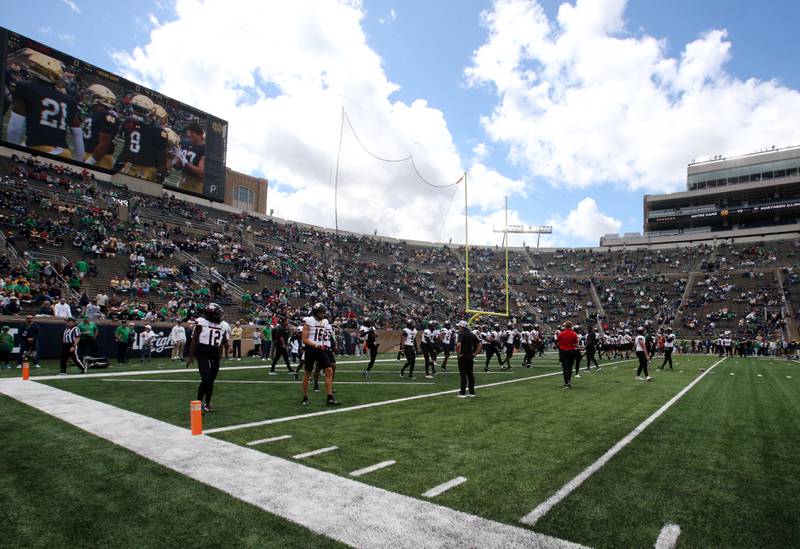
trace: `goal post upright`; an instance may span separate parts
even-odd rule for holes
[[[508,220],[507,197],[505,197],[505,222],[506,226],[504,231],[498,231],[504,233],[505,259],[505,312],[476,310],[470,307],[469,265],[468,201],[468,188],[467,173],[465,172],[463,178],[465,191],[464,195],[465,199],[465,313],[473,315],[468,319],[468,324],[472,325],[476,320],[482,316],[489,316],[510,317],[509,279],[509,252],[508,229]]]

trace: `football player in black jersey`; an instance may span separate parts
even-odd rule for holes
[[[196,318],[196,325],[192,335],[186,366],[190,367],[196,357],[198,364],[198,368],[201,378],[201,382],[198,388],[197,400],[202,401],[202,411],[207,412],[213,412],[211,405],[214,383],[220,369],[220,352],[223,347],[227,352],[229,345],[227,333],[222,324],[222,317],[223,313],[221,307],[215,303],[210,303],[206,306],[202,317]]]
[[[84,121],[83,128],[84,143],[86,149],[85,162],[90,165],[96,165],[110,170],[113,166],[114,140],[119,130],[120,122],[118,114],[113,110],[116,105],[116,96],[110,89],[100,84],[93,84],[86,89],[87,101],[91,109],[89,117]]]
[[[151,99],[143,95],[135,95],[130,99],[131,116],[125,120],[123,127],[124,144],[115,164],[115,168],[124,174],[156,182],[162,180],[166,170],[166,160],[168,145],[168,133],[154,121],[155,105]]]
[[[370,371],[373,367],[377,356],[379,344],[376,331],[373,325],[372,319],[366,318],[363,325],[360,330],[361,337],[364,338],[364,345],[369,354],[370,359],[367,367],[363,374],[364,378],[368,378]]]
[[[182,156],[176,165],[183,171],[183,175],[179,183],[179,188],[183,190],[200,194],[203,190],[206,147],[204,139],[204,131],[198,122],[192,122],[187,127],[187,131],[188,143],[186,143],[182,151]]]
[[[22,52],[26,71],[31,80],[14,82],[11,91],[13,100],[6,138],[11,143],[22,144],[24,139],[26,147],[42,152],[65,158],[74,158],[82,160],[84,156],[84,145],[78,106],[76,101],[57,88],[65,73],[61,62],[34,50],[28,49]],[[68,129],[73,141],[73,149],[69,149],[67,143]]]

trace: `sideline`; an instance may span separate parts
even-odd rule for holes
[[[355,547],[373,548],[468,547],[499,548],[580,549],[580,545],[519,527],[482,518],[429,502],[395,493],[212,437],[191,435],[188,430],[46,385],[18,379],[0,380],[0,392],[12,398],[195,480],[203,483],[268,512],[330,538]]]
[[[180,373],[196,373],[198,369],[194,368],[177,368],[153,370],[125,371],[113,371],[105,373],[72,374],[64,376],[60,375],[31,375],[31,380],[40,381],[60,380],[66,381],[92,379],[112,377],[125,377],[141,375],[150,375]],[[268,363],[250,365],[234,366],[221,365],[220,372],[243,370],[270,369]],[[388,374],[397,375],[398,370],[372,370],[369,375],[380,374]],[[338,362],[337,365],[352,364],[367,364],[369,360],[361,361],[346,361]],[[558,367],[558,362],[550,364],[539,364],[532,367],[547,368]],[[363,373],[363,370],[337,370],[337,373]],[[494,370],[488,375],[507,374],[512,372]],[[379,359],[375,362],[398,362],[393,359]],[[278,375],[289,375],[286,370],[278,371]],[[438,374],[441,375],[450,375],[451,372]],[[474,372],[483,375],[487,372]],[[457,375],[457,371],[452,371],[453,375]],[[516,370],[523,369],[517,365]],[[1,379],[16,379],[14,378],[0,378]]]
[[[212,434],[248,428],[274,424],[320,416],[349,412],[392,404],[458,393],[459,389],[448,390],[388,400],[341,408],[335,408],[328,410],[265,420],[235,425],[225,426],[204,431],[207,434]],[[561,370],[544,374],[485,384],[475,386],[476,390],[547,377],[561,375]],[[630,359],[606,364],[603,366],[625,362],[631,362],[637,359]]]
[[[651,424],[662,415],[709,373],[712,373],[713,368],[725,361],[726,357],[724,357],[715,363],[680,391],[621,440],[599,458],[561,488],[552,496],[540,504],[532,511],[520,519],[521,522],[532,526],[556,505],[568,496],[593,474],[603,467],[606,463],[640,434]]]
[[[31,376],[31,380],[37,381],[54,380],[74,380],[89,379],[107,377],[118,377],[142,375],[147,375],[171,373],[185,373],[196,372],[196,367],[188,368],[177,368],[153,370],[125,371],[115,371],[104,373],[75,374],[66,376],[54,375]],[[259,369],[268,369],[271,367],[267,362],[250,365],[232,366],[227,366],[223,360],[221,364],[220,372],[229,371]],[[368,363],[369,360],[343,361],[337,364],[357,364]],[[376,362],[391,362],[395,359],[377,359]],[[12,378],[0,378],[1,379],[14,379]]]

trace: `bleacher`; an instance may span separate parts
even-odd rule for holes
[[[201,307],[210,297],[225,302],[244,318],[295,315],[314,301],[325,301],[341,319],[371,315],[382,327],[398,327],[409,317],[457,320],[463,317],[465,249],[459,246],[424,246],[363,235],[341,234],[310,226],[229,213],[172,198],[146,196],[82,175],[21,160],[1,159],[0,164],[0,225],[20,259],[6,267],[8,280],[15,268],[25,272],[28,260],[50,261],[69,273],[81,262],[93,260],[97,276],[87,275],[74,284],[75,294],[64,288],[65,296],[79,307],[82,293],[90,299],[104,291],[115,307],[159,312],[159,319],[171,319],[179,309]],[[653,327],[673,326],[687,337],[704,337],[727,329],[741,337],[796,337],[796,311],[800,308],[799,243],[792,241],[766,244],[702,245],[668,249],[645,248],[617,251],[599,249],[509,250],[511,317],[536,321],[552,330],[566,320],[617,328],[644,322]],[[497,247],[470,247],[470,306],[486,310],[505,310],[505,251]],[[21,312],[39,310],[44,298],[40,281],[29,279],[31,298],[26,298]],[[125,292],[112,289],[112,280],[127,280],[138,288]],[[128,220],[118,216],[120,201],[127,201]],[[130,260],[131,250],[137,252],[135,265]],[[780,291],[781,280],[787,306]]]

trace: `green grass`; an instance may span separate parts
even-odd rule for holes
[[[612,365],[599,374],[584,374],[571,392],[561,389],[561,375],[522,380],[526,377],[560,371],[552,355],[539,360],[535,368],[477,375],[478,385],[520,378],[520,382],[478,389],[478,398],[462,400],[445,395],[264,426],[222,432],[213,436],[238,444],[288,433],[293,438],[253,447],[285,459],[301,452],[334,445],[339,450],[303,460],[304,464],[340,475],[386,460],[397,460],[395,465],[360,477],[360,481],[413,497],[459,475],[469,481],[434,498],[435,502],[466,512],[521,526],[519,519],[573,478],[718,359],[710,356],[677,356],[675,372],[654,372],[654,383],[633,381],[634,361]],[[800,466],[796,457],[800,448],[800,364],[783,360],[727,359],[597,473],[551,511],[533,529],[596,547],[651,547],[666,522],[681,525],[680,547],[791,547],[800,536],[800,522],[793,516],[800,503]],[[58,379],[45,383],[188,428],[188,401],[195,397],[197,372],[181,371],[115,379],[188,380],[184,383]],[[326,410],[323,393],[312,394],[312,406],[302,408],[298,384],[218,383],[214,399],[218,412],[204,416],[206,429]],[[378,362],[372,381],[402,382],[389,385],[363,384],[362,364],[341,364],[336,377],[338,384],[337,396],[348,406],[456,389],[459,376],[450,373],[425,381],[418,361],[416,381],[401,380],[397,374],[400,362]],[[219,381],[289,381],[284,369],[277,377],[259,369],[221,371]],[[41,447],[45,431],[26,437]],[[92,485],[82,490],[89,497],[100,489]]]
[[[3,547],[47,548],[76,547],[178,547],[197,548],[220,547],[340,547],[335,542],[181,475],[6,397],[0,395],[0,430],[2,434],[0,488],[3,518],[1,527]]]
[[[321,392],[315,393],[310,389],[310,406],[300,406],[302,394],[299,385],[283,366],[276,376],[269,376],[266,369],[225,370],[229,367],[266,364],[257,360],[225,362],[215,385],[213,404],[218,412],[204,416],[204,425],[206,429],[298,414],[310,413],[328,409],[325,403],[324,379],[320,380]],[[187,426],[189,402],[196,398],[199,377],[195,369],[185,370],[176,363],[177,373],[86,380],[56,379],[44,383],[180,426]],[[370,381],[393,383],[388,385],[364,383],[362,373],[366,363],[346,364],[356,358],[342,358],[336,374],[336,382],[346,382],[336,387],[336,396],[346,406],[356,405],[458,388],[458,375],[454,373],[439,375],[433,380],[426,380],[418,364],[414,381],[399,377],[398,372],[402,362],[377,362],[373,369]],[[550,357],[540,360],[537,367],[529,369],[517,368],[510,373],[477,373],[478,383],[494,382],[555,371],[555,360]],[[187,383],[160,383],[142,380],[185,380]],[[270,382],[264,384],[226,383],[231,382]],[[393,358],[397,355],[383,355],[379,358]],[[171,368],[167,361],[164,369]],[[110,368],[115,371],[123,368]]]
[[[728,358],[671,409],[577,491],[537,524],[537,530],[598,547],[650,547],[662,525],[670,521],[682,527],[679,547],[772,547],[796,547],[800,532],[797,510],[800,505],[800,463],[798,459],[800,424],[800,364]]]

